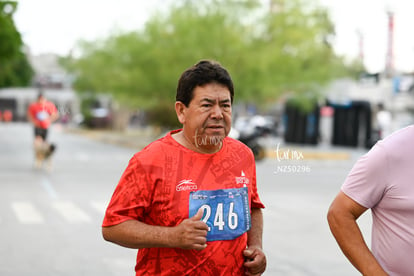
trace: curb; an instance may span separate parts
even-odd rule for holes
[[[275,149],[271,149],[268,147],[265,154],[267,158],[283,160],[349,160],[352,154],[348,151],[344,151],[336,149],[327,149],[315,147],[316,148],[310,148],[306,147],[306,148],[295,146],[291,146],[284,144],[283,148],[279,148],[279,146]]]
[[[351,158],[351,154],[350,154],[346,152],[339,152],[319,151],[301,151],[301,153],[300,157],[296,158],[296,159],[307,160],[348,160]],[[266,157],[268,158],[275,159],[277,158],[277,154],[276,150],[267,150],[266,153]],[[283,158],[285,159],[296,160],[293,157],[291,158]]]
[[[114,131],[108,130],[99,130],[77,129],[66,129],[65,132],[70,134],[79,135],[95,141],[98,141],[103,143],[115,145],[133,149],[137,151],[141,150],[150,143],[155,140],[154,135],[147,133],[141,133],[131,132],[119,133]]]

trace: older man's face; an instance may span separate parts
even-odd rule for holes
[[[230,131],[231,127],[232,109],[230,92],[226,86],[215,83],[211,83],[203,86],[196,87],[193,92],[193,98],[188,107],[186,107],[180,120],[183,125],[183,131],[187,138],[189,138],[194,145],[199,148],[209,150],[220,149],[222,140],[227,136]]]

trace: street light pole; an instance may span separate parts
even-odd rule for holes
[[[388,41],[386,59],[386,65],[385,72],[387,77],[390,78],[394,75],[394,12],[389,9],[389,7],[386,11],[388,18]]]

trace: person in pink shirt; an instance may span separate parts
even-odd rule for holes
[[[401,276],[414,275],[414,266],[413,262],[414,250],[414,135],[414,125],[399,130],[380,141],[366,154],[359,159],[350,172],[342,186],[341,190],[332,203],[329,209],[327,218],[332,233],[345,255],[359,272],[365,275],[394,275]],[[357,223],[357,219],[369,208],[372,214],[372,233],[371,250],[367,245]]]

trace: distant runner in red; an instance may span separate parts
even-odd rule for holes
[[[50,157],[53,153],[55,151],[56,145],[52,143],[48,143],[47,138],[48,134],[48,130],[51,124],[56,121],[59,117],[59,113],[54,103],[47,100],[45,96],[41,93],[39,93],[36,101],[30,104],[27,111],[27,115],[28,119],[34,126],[34,135],[35,137],[33,145],[35,156],[35,167],[40,168],[46,160],[48,164],[49,171],[51,168],[51,162]]]
[[[27,114],[28,116],[28,120],[34,125],[34,129],[35,139],[36,140],[46,141],[48,132],[48,128],[49,128],[51,124],[59,118],[59,114],[57,109],[55,105],[51,102],[47,100],[45,96],[41,93],[39,93],[36,101],[30,104]]]
[[[133,156],[123,174],[114,192],[106,212],[102,229],[104,239],[125,247],[139,249],[135,270],[137,275],[261,275],[266,269],[266,258],[262,248],[263,217],[261,209],[265,207],[259,198],[256,182],[256,170],[254,158],[250,149],[242,143],[227,136],[231,128],[232,106],[234,91],[233,83],[228,71],[215,61],[203,60],[183,72],[178,83],[175,107],[178,119],[182,125],[182,129],[171,131],[166,136],[155,141]]]

